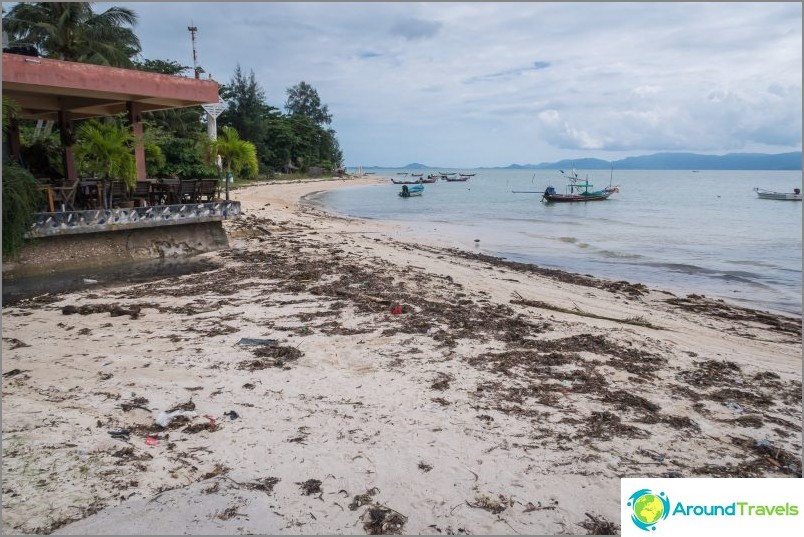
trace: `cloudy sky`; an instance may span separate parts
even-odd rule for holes
[[[144,59],[171,59],[193,65],[189,23],[196,25],[199,64],[219,82],[228,83],[236,64],[254,73],[270,104],[283,109],[287,89],[303,80],[312,85],[329,108],[348,166],[401,166],[415,161],[435,166],[469,167],[548,162],[569,158],[594,157],[610,160],[662,151],[775,153],[802,150],[802,3],[364,3],[98,2],[96,11],[117,4],[133,8],[141,19],[136,29],[142,43]]]

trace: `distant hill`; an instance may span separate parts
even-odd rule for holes
[[[706,155],[691,153],[659,153],[610,161],[593,158],[584,158],[547,163],[533,164],[512,164],[506,167],[486,168],[493,169],[527,170],[546,169],[569,169],[573,168],[588,170],[613,169],[672,170],[802,170],[802,151],[778,154],[736,153],[721,155]],[[436,169],[440,170],[455,169],[460,167],[429,166],[419,163],[412,163],[400,168],[377,166],[368,166],[363,169]]]
[[[789,152],[791,153],[772,154],[737,153],[722,155],[705,155],[690,153],[663,153],[634,157],[613,161],[594,159],[563,160],[558,162],[521,166],[514,169],[562,169],[575,167],[577,169],[629,169],[658,170],[662,169],[673,170],[802,170],[802,152]]]

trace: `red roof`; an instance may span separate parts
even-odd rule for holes
[[[12,98],[21,106],[21,117],[35,119],[56,119],[57,111],[70,111],[71,119],[114,115],[126,112],[126,102],[139,102],[143,111],[185,107],[218,102],[218,83],[212,80],[203,80],[134,70],[3,53],[2,58],[2,94]]]

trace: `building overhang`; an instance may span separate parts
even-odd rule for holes
[[[138,109],[144,112],[166,109],[186,107],[218,102],[219,84],[212,80],[203,80],[134,70],[3,53],[2,58],[2,93],[18,103],[21,109],[19,118],[56,120],[59,112],[68,112],[70,119],[117,115],[126,112],[128,103],[138,103]]]

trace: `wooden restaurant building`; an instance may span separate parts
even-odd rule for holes
[[[223,247],[226,243],[221,224],[222,220],[240,214],[240,203],[217,198],[208,192],[206,201],[195,194],[201,181],[192,181],[194,189],[172,196],[153,197],[153,190],[157,187],[164,192],[166,184],[148,180],[142,136],[142,114],[146,112],[216,103],[219,99],[219,85],[214,81],[14,54],[4,52],[2,56],[2,93],[20,105],[17,118],[53,121],[58,125],[61,139],[65,177],[62,184],[55,186],[44,183],[40,187],[48,196],[47,210],[36,215],[36,221],[28,235],[32,244],[24,249],[21,260],[10,265],[25,265],[34,250],[50,247],[54,239],[62,239],[59,249],[83,248],[81,244],[91,240],[94,246],[101,242],[132,243],[132,236],[139,235],[134,241],[139,247],[121,254],[116,247],[118,261],[166,256],[156,244],[173,244],[172,252],[176,252],[176,240],[187,245],[186,251],[199,252]],[[134,151],[138,185],[135,191],[146,192],[145,198],[151,202],[138,207],[114,207],[107,195],[109,185],[103,185],[98,203],[89,208],[77,206],[75,196],[78,189],[91,184],[92,178],[80,178],[73,153],[75,120],[126,114],[137,140]],[[9,147],[11,160],[20,159],[20,141],[17,121],[14,117],[9,128]],[[66,258],[49,269],[70,264]],[[169,183],[170,187],[181,189],[184,185]],[[35,253],[28,263],[37,263]]]

